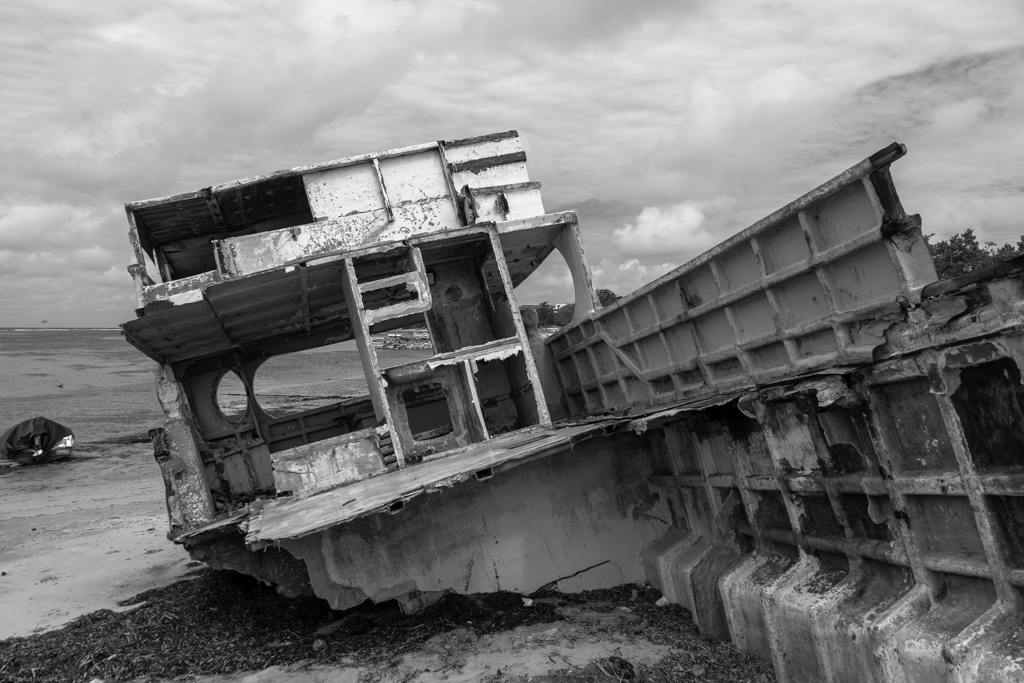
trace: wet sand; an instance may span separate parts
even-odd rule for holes
[[[162,416],[155,396],[154,363],[127,344],[116,330],[18,331],[0,329],[0,432],[27,418],[44,415],[73,429],[76,439],[73,459],[41,466],[0,467],[0,628],[0,639],[56,628],[78,616],[102,608],[115,609],[117,601],[182,578],[189,570],[187,553],[166,539],[167,520],[162,479],[146,435],[149,429],[162,425]],[[343,343],[309,352],[271,359],[256,375],[256,389],[265,407],[275,413],[303,410],[367,392],[355,343]],[[398,363],[428,354],[422,351],[381,351],[381,356]],[[244,402],[243,395],[227,396],[226,402]]]
[[[0,604],[5,617],[0,620],[0,639],[55,628],[80,615],[104,608],[117,609],[116,603],[142,591],[176,581],[188,571],[188,553],[166,540],[167,522],[163,499],[163,485],[148,444],[109,446],[104,456],[82,456],[44,466],[22,467],[0,473],[0,572]]]
[[[149,443],[124,443],[144,438],[148,430],[160,424],[160,412],[154,394],[153,363],[125,343],[117,330],[17,332],[0,329],[0,431],[24,419],[42,415],[71,427],[77,442],[72,459],[46,465],[0,469],[0,607],[0,639],[57,627],[77,616],[101,608],[116,608],[116,602],[143,590],[175,581],[187,572],[188,554],[166,540],[167,525],[162,482]]]

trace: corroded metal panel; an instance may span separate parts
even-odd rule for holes
[[[450,197],[423,200],[392,207],[390,217],[388,209],[383,208],[281,230],[229,238],[218,242],[217,247],[223,275],[231,277],[249,274],[308,260],[324,254],[354,249],[380,242],[400,241],[414,235],[456,229],[461,226]]]
[[[464,208],[468,223],[493,222],[501,222],[543,215],[544,211],[539,182],[524,182],[484,187],[467,186],[462,193]]]
[[[650,578],[665,584],[664,593],[692,610],[701,632],[773,661],[779,681],[1024,680],[1021,666],[1022,516],[1024,489],[1019,453],[1024,444],[1024,403],[1021,290],[1015,279],[964,282],[961,289],[933,288],[939,296],[909,307],[904,320],[888,332],[896,343],[885,346],[886,360],[840,374],[788,381],[709,408],[678,407],[634,419],[632,427],[662,459],[662,469],[651,481],[668,492],[681,492],[690,532],[649,548],[645,561]],[[941,319],[942,335],[935,336],[929,313],[965,296],[973,293],[957,319]],[[692,601],[699,595],[715,596],[711,601]]]
[[[889,164],[906,151],[895,143],[683,266],[600,311],[559,331],[548,339],[572,413],[623,409],[632,405],[653,404],[735,390],[838,365],[869,362],[887,327],[902,317],[903,307],[920,300],[921,289],[937,278],[916,216],[905,215],[888,172]]]
[[[297,496],[304,496],[353,482],[386,471],[379,444],[380,436],[377,429],[368,429],[293,448],[271,456],[275,486],[278,492],[288,492]]]
[[[190,278],[234,277],[306,260],[316,255],[488,221],[504,221],[543,215],[538,183],[529,182],[525,155],[516,130],[473,138],[436,142],[305,166],[208,187],[198,191],[126,204],[142,305],[165,296],[164,290],[140,291],[158,277],[165,283]],[[147,257],[157,265],[157,272],[147,273]],[[200,283],[191,281],[188,288],[197,288]],[[481,190],[471,197],[469,189]]]
[[[904,148],[886,148],[683,267],[598,312],[574,213],[544,215],[538,185],[526,177],[522,146],[513,132],[426,145],[283,172],[128,207],[138,259],[153,249],[164,283],[154,283],[141,263],[133,266],[141,318],[123,327],[130,341],[161,362],[157,388],[167,425],[155,438],[173,536],[214,566],[232,566],[299,592],[308,588],[341,609],[371,598],[417,604],[419,590],[532,590],[544,582],[569,590],[647,578],[692,613],[700,632],[772,661],[780,681],[1024,680],[1024,532],[1024,378],[1024,258],[938,284],[915,217],[905,215],[887,169]],[[371,396],[275,417],[260,408],[253,391],[254,374],[265,357],[354,337],[362,353]],[[576,286],[577,318],[545,347],[519,314],[513,289],[556,247],[564,254]],[[435,352],[431,358],[382,367],[371,342],[370,332],[423,319]],[[543,391],[556,367],[570,408],[587,419],[552,426]],[[219,381],[236,371],[246,391],[247,412],[229,420],[215,402]],[[211,242],[170,243],[192,221],[202,240],[220,239],[219,270],[193,273]],[[448,424],[414,412],[443,404],[458,413]],[[259,564],[255,550],[279,543],[292,554]],[[277,216],[274,195],[285,188],[285,214]],[[426,206],[449,222],[433,226]],[[421,494],[453,488],[440,499]]]
[[[332,218],[362,214],[385,209],[386,205],[383,188],[375,165],[371,161],[307,175],[303,180],[314,220],[323,221]]]
[[[514,130],[504,133],[460,140],[452,140],[442,143],[446,159],[448,163],[454,189],[459,190],[465,187],[476,188],[530,182],[526,166],[526,156],[519,137]]]

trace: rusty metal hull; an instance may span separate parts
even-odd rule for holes
[[[124,326],[126,338],[159,363],[158,392],[167,422],[153,437],[166,484],[171,537],[204,562],[258,576],[288,594],[317,594],[338,609],[395,598],[406,611],[421,609],[444,592],[577,590],[645,579],[692,613],[701,633],[771,660],[781,681],[1024,681],[1024,336],[1024,260],[938,283],[916,216],[905,214],[887,167],[906,152],[894,143],[706,253],[609,307],[598,308],[575,213],[546,214],[515,132],[424,145],[305,167],[128,206],[141,317]],[[359,345],[369,393],[324,408],[271,417],[252,394],[253,378],[265,358],[348,339]],[[514,289],[556,248],[568,264],[577,296],[575,321],[544,342],[517,306]],[[434,353],[428,360],[383,366],[371,335],[421,323]],[[237,373],[246,391],[245,412],[231,420],[216,406],[216,389],[226,373]],[[147,274],[147,257],[157,264],[162,283]]]

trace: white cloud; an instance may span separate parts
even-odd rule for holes
[[[602,260],[595,269],[595,287],[611,290],[620,296],[631,292],[672,270],[678,266],[679,262],[646,263],[636,258],[630,259],[623,262],[610,258]]]
[[[622,254],[629,256],[676,255],[684,253],[699,253],[714,245],[718,240],[704,228],[705,218],[704,213],[699,206],[691,202],[685,202],[663,209],[656,207],[646,207],[639,213],[634,224],[628,224],[613,231],[613,240]]]
[[[898,138],[912,153],[893,167],[906,208],[923,215],[926,231],[944,234],[975,226],[983,239],[1016,239],[1024,180],[1024,39],[1024,13],[1018,0],[910,3],[863,0],[838,5],[807,0],[738,4],[672,0],[504,3],[490,0],[232,2],[169,0],[156,5],[119,0],[73,4],[58,0],[11,0],[0,4],[0,130],[0,267],[19,267],[19,275],[0,275],[0,325],[28,323],[55,300],[76,302],[56,324],[109,325],[132,317],[132,289],[124,269],[130,256],[121,206],[124,202],[186,191],[270,170],[436,139],[517,128],[523,136],[532,178],[543,181],[547,207],[580,205],[586,248],[607,286],[622,294],[662,263],[681,263]],[[539,272],[526,285],[553,302],[569,300],[571,288],[553,272]],[[26,263],[47,271],[48,279],[27,284]],[[113,275],[101,282],[81,272],[82,264]]]
[[[933,132],[938,135],[961,134],[975,125],[980,117],[989,109],[983,97],[975,97],[969,99],[942,106],[935,110],[932,115]]]

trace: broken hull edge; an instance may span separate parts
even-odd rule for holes
[[[636,444],[637,436],[626,433],[591,439],[575,448],[547,455],[485,480],[472,478],[435,495],[422,495],[407,501],[398,514],[373,514],[297,538],[281,539],[272,545],[246,546],[236,524],[223,526],[218,533],[180,539],[193,557],[218,569],[233,569],[275,585],[284,595],[314,594],[327,600],[335,610],[349,609],[369,599],[375,602],[397,599],[405,611],[413,611],[423,596],[445,592],[480,593],[504,590],[529,593],[548,585],[567,593],[609,587],[644,579],[641,551],[674,528],[677,506],[649,485],[654,465],[650,453]]]

